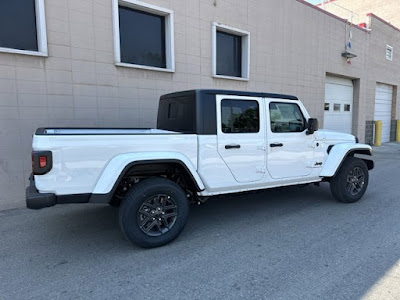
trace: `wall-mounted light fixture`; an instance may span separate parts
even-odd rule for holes
[[[342,53],[342,57],[347,58],[345,59],[349,59],[357,57],[358,56],[350,52],[346,51]]]

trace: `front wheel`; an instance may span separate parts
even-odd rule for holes
[[[158,247],[167,244],[176,238],[182,231],[186,223],[189,211],[189,203],[185,193],[180,186],[170,180],[163,178],[150,178],[140,182],[129,190],[125,196],[121,204],[119,214],[119,219],[120,227],[126,238],[133,243],[146,248]]]
[[[348,203],[353,203],[359,200],[364,194],[367,188],[369,180],[369,176],[368,169],[364,161],[360,159],[352,157],[346,158],[338,172],[330,181],[330,188],[334,198],[341,202]]]

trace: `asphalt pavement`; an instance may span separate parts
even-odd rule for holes
[[[374,158],[376,167],[370,174],[370,185],[362,200],[354,204],[337,203],[331,196],[328,185],[286,188],[252,194],[221,197],[210,200],[203,205],[191,207],[189,221],[184,231],[176,241],[164,247],[153,249],[141,249],[128,243],[119,230],[117,220],[118,210],[105,205],[81,204],[61,205],[37,211],[18,209],[0,212],[0,299],[233,299],[400,299],[400,144],[391,143],[375,150]]]

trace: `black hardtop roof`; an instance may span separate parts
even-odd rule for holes
[[[220,94],[224,95],[247,96],[252,97],[275,98],[293,100],[299,100],[296,96],[281,94],[269,93],[258,92],[240,91],[231,90],[215,89],[197,89],[193,90],[189,90],[176,92],[162,95],[160,99],[167,98],[179,97],[188,96],[193,96],[196,94],[199,96],[206,94],[210,94],[215,95]]]

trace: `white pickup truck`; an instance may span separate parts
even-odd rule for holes
[[[143,247],[154,247],[163,245],[175,239],[183,229],[187,220],[190,202],[198,203],[217,195],[328,181],[333,195],[340,202],[354,202],[360,199],[366,191],[369,177],[368,171],[374,167],[371,146],[358,143],[357,137],[347,134],[318,130],[318,120],[310,118],[302,103],[295,96],[220,90],[192,90],[164,95],[160,98],[157,125],[157,129],[38,128],[34,136],[32,157],[33,175],[26,193],[27,208],[38,209],[64,203],[108,203],[119,208],[119,220],[122,231],[128,240]]]

